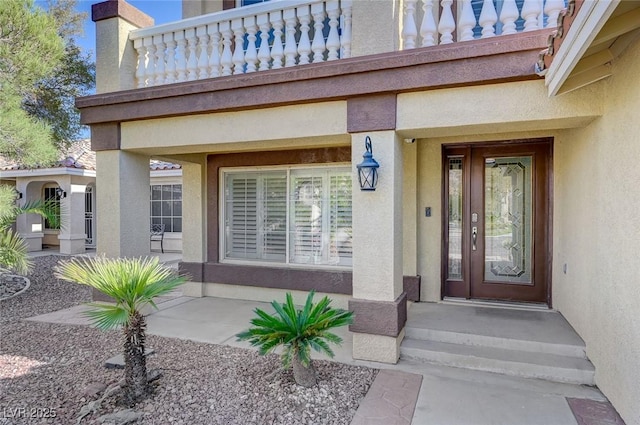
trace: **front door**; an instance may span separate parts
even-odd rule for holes
[[[550,239],[550,183],[551,141],[546,139],[524,142],[464,145],[445,145],[443,149],[444,171],[444,205],[449,207],[444,217],[443,262],[443,295],[451,297],[549,303]]]

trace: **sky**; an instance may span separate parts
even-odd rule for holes
[[[176,21],[181,19],[181,0],[131,0],[127,2],[154,19],[155,24],[159,24]],[[84,36],[77,40],[79,46],[86,52],[90,52],[95,61],[95,24],[91,19],[91,5],[101,2],[98,0],[78,0],[77,11],[87,13],[87,18],[84,25]]]

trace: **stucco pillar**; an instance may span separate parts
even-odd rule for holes
[[[85,207],[85,184],[74,184],[69,183],[60,185],[66,196],[60,200],[61,222],[62,223],[59,236],[58,235],[60,253],[72,255],[85,252],[85,219],[84,215]]]
[[[203,156],[202,163],[182,163],[183,191],[183,228],[182,232],[183,244],[183,252],[180,270],[191,277],[189,281],[182,286],[184,296],[203,297],[202,271],[206,256],[206,160]]]
[[[373,131],[352,134],[353,194],[353,298],[348,305],[355,314],[355,322],[349,327],[353,334],[353,356],[357,359],[394,363],[399,359],[399,346],[404,334],[404,324],[406,320],[406,295],[403,291],[403,224],[402,210],[403,176],[402,141],[393,131]],[[378,185],[376,191],[361,191],[358,182],[356,165],[362,161],[365,135],[372,139],[373,156],[380,164]]]
[[[153,19],[129,4],[122,0],[109,0],[92,6],[92,19],[96,24],[96,94],[131,89],[135,88],[135,73],[137,62],[137,55],[132,43],[129,39],[129,32],[136,29],[150,26],[154,23]]]
[[[149,219],[150,197],[149,157],[118,150],[96,151],[96,168],[100,170],[96,177],[96,203],[98,220],[97,225],[97,254],[104,254],[109,257],[132,257],[150,255],[149,237],[150,223]]]
[[[16,231],[22,236],[26,243],[29,252],[38,251],[42,251],[42,241],[44,236],[43,229],[43,219],[37,214],[20,214],[16,220]],[[16,183],[16,189],[23,194],[23,198],[17,201],[21,205],[27,202],[41,199],[42,184],[30,183],[32,184],[25,183],[18,179]]]
[[[400,31],[399,29],[401,10],[400,2],[396,1],[380,0],[359,0],[353,2],[352,11],[352,57],[391,52],[399,50]]]

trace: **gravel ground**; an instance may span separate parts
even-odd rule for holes
[[[146,344],[157,352],[148,358],[148,368],[161,371],[162,377],[154,383],[154,395],[134,408],[142,416],[135,424],[288,424],[349,424],[359,404],[375,378],[378,370],[325,361],[315,361],[319,382],[317,387],[308,389],[295,385],[291,372],[281,370],[278,356],[260,356],[252,350],[160,337],[149,335]],[[0,424],[75,424],[81,408],[102,395],[105,387],[121,381],[123,371],[103,368],[103,361],[119,352],[121,341],[120,332],[104,332],[88,327],[22,321],[18,319],[57,310],[86,301],[90,295],[83,286],[69,287],[64,282],[55,282],[42,263],[50,266],[57,258],[38,261],[38,271],[31,275],[32,285],[26,292],[1,303],[3,321],[0,325]],[[96,424],[105,419],[100,416],[125,409],[117,404],[117,395],[105,399],[100,409],[84,418],[80,424]]]
[[[28,290],[10,299],[0,301],[0,322],[12,321],[64,309],[85,302],[91,301],[91,290],[86,286],[67,282],[56,279],[52,276],[52,269],[59,261],[69,258],[65,256],[51,255],[53,256],[37,257],[33,259],[34,267],[27,277],[30,281],[30,286]]]

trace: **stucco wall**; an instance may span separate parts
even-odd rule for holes
[[[588,355],[596,367],[596,383],[612,402],[628,425],[640,423],[640,256],[640,222],[638,218],[640,207],[639,185],[640,181],[640,116],[640,42],[636,42],[613,65],[613,76],[600,83],[605,93],[604,116],[583,129],[563,132],[557,136],[555,148],[555,191],[553,291],[555,307],[562,312],[586,342]],[[566,263],[566,274],[562,270]]]

